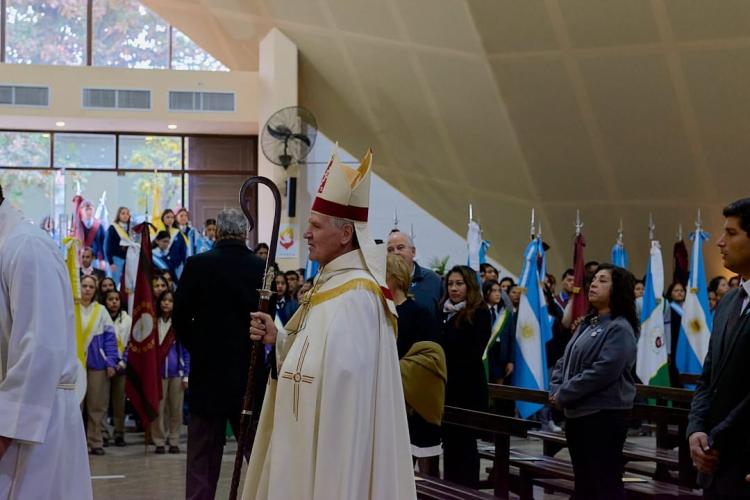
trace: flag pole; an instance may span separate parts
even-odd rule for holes
[[[624,238],[623,221],[620,217],[619,224],[617,240],[617,243],[622,246],[624,242]]]
[[[584,225],[580,218],[580,212],[577,208],[576,212],[575,233],[576,236],[579,236]]]
[[[533,240],[535,239],[535,208],[532,208],[531,213],[530,234],[530,239]]]
[[[654,236],[655,226],[656,228],[653,218],[653,216],[650,212],[649,217],[649,223],[648,227],[649,231],[649,240],[652,241],[654,240]]]
[[[678,242],[683,240],[683,228],[681,223],[679,223],[678,226],[677,236],[677,240]]]

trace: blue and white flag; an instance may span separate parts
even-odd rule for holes
[[[629,262],[627,252],[623,243],[619,241],[613,245],[611,252],[611,260],[613,265],[627,269]]]
[[[317,261],[313,261],[308,258],[306,263],[305,270],[305,274],[304,279],[306,280],[314,277],[318,274],[319,265]]]
[[[541,256],[540,252],[542,243],[540,239],[535,239],[527,246],[519,285],[522,291],[519,303],[515,335],[516,340],[515,353],[515,368],[513,374],[513,382],[515,386],[538,390],[549,390],[545,345],[552,337],[552,331],[546,304],[541,283],[538,260]],[[518,401],[517,407],[522,418],[527,418],[541,409],[544,405]]]
[[[95,213],[95,218],[100,220],[101,225],[106,232],[110,224],[109,219],[109,214],[106,202],[106,191],[104,191],[100,199],[97,207]]]
[[[662,253],[659,241],[652,240],[648,270],[643,297],[640,334],[638,341],[637,351],[636,374],[645,385],[669,386],[668,360],[665,329],[665,301],[663,297],[664,285],[664,275]]]
[[[681,373],[690,374],[702,374],[703,363],[708,349],[711,331],[709,325],[712,320],[712,315],[709,309],[707,288],[702,249],[703,241],[708,239],[708,233],[699,231],[690,235],[693,242],[692,247],[689,278],[685,300],[682,307],[683,311],[681,326],[675,356],[676,369]]]
[[[467,244],[468,254],[467,265],[478,272],[481,262],[481,256],[482,244],[481,231],[479,226],[474,220],[469,220],[467,238]]]

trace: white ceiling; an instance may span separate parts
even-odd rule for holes
[[[355,155],[372,145],[378,174],[457,232],[465,233],[467,205],[472,202],[495,258],[512,269],[519,266],[528,236],[529,212],[535,206],[543,224],[544,238],[551,244],[550,265],[557,275],[571,263],[575,209],[580,209],[588,239],[587,258],[606,261],[621,217],[634,272],[645,273],[649,213],[655,214],[656,236],[663,241],[667,271],[678,223],[691,230],[696,210],[702,207],[707,228],[715,235],[721,230],[721,206],[733,199],[748,195],[750,138],[750,2],[743,0],[477,0],[147,0],[143,1],[232,69],[257,70],[258,41],[275,25],[298,45],[300,53],[301,104],[315,112],[322,131]],[[713,244],[705,251],[710,274],[722,270]]]

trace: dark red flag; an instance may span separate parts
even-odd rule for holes
[[[578,234],[575,239],[574,254],[574,281],[573,294],[572,317],[573,321],[572,325],[577,326],[579,319],[587,314],[589,307],[585,286],[586,275],[584,255],[585,240],[582,234]]]
[[[134,228],[135,233],[141,234],[141,246],[135,290],[131,336],[128,346],[128,356],[126,374],[126,393],[142,422],[146,425],[156,419],[162,394],[162,389],[158,357],[158,336],[157,317],[152,292],[152,259],[148,223],[142,223]]]
[[[688,253],[685,241],[681,240],[675,243],[673,253],[673,264],[674,268],[673,275],[673,284],[678,282],[685,286],[687,285],[689,276],[689,269]]]

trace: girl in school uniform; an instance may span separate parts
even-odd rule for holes
[[[152,423],[151,431],[156,454],[165,454],[167,445],[169,453],[175,454],[180,452],[179,443],[184,393],[188,385],[190,359],[187,351],[181,343],[177,341],[172,323],[172,314],[174,302],[174,294],[170,291],[165,291],[157,298],[158,330],[159,343],[158,354],[162,379],[162,399],[160,403],[158,418]]]

